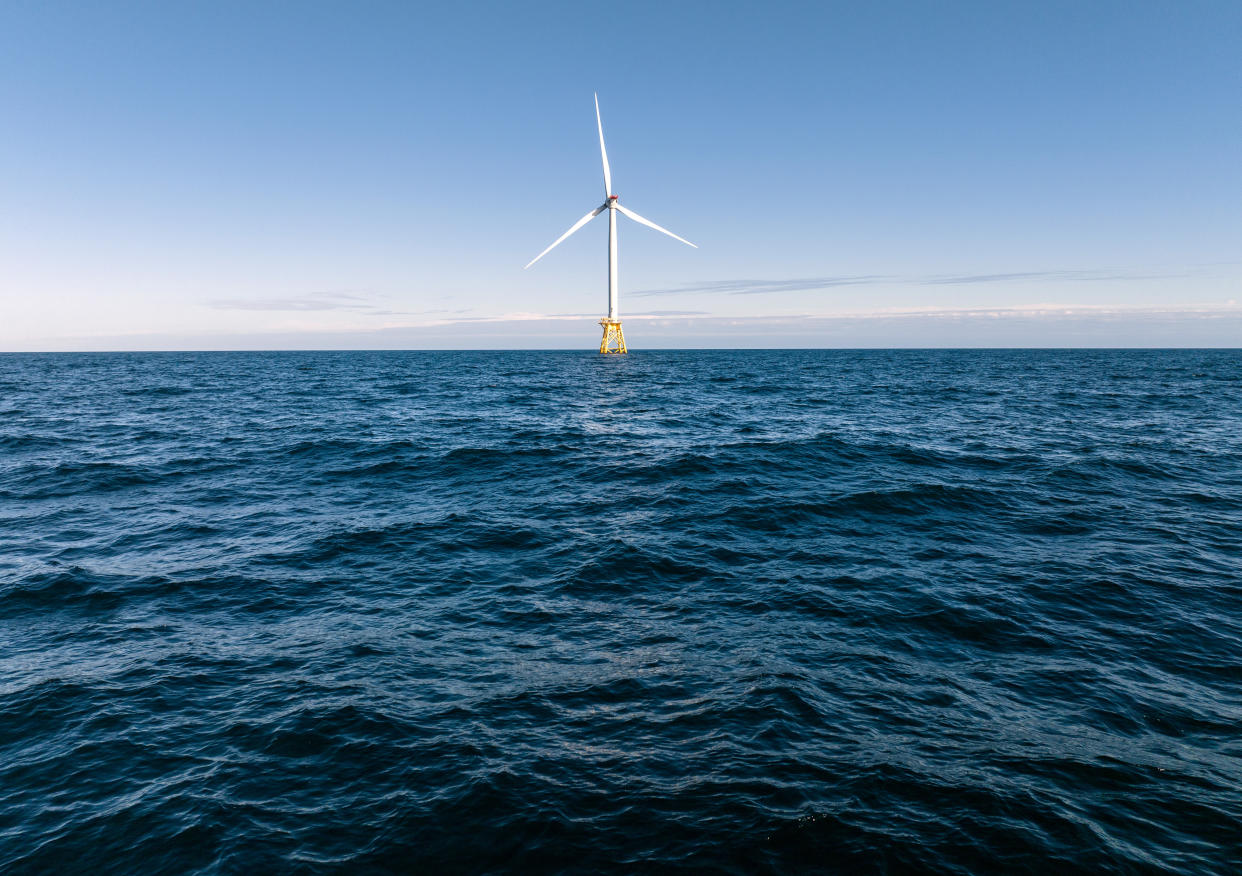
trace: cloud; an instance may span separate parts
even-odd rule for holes
[[[659,317],[686,316],[701,316],[710,315],[711,311],[691,310],[650,310],[637,314],[631,314],[632,317],[654,316]]]
[[[871,275],[859,276],[835,276],[773,280],[745,279],[710,281],[688,284],[679,287],[638,291],[629,294],[636,297],[680,293],[710,293],[742,295],[795,291],[804,291],[851,285],[864,285],[885,282],[892,282],[894,278]]]
[[[342,292],[318,292],[297,297],[244,299],[215,299],[207,302],[208,306],[218,309],[257,311],[305,312],[318,311],[343,311],[369,313],[393,313],[375,307],[365,296]]]
[[[777,331],[789,330],[802,331],[813,325],[854,325],[871,322],[916,321],[924,324],[987,321],[1018,322],[1060,320],[1106,322],[1120,320],[1242,320],[1242,308],[1234,303],[1168,306],[1147,306],[1083,305],[1048,302],[1011,306],[899,306],[878,308],[867,311],[810,311],[800,314],[715,316],[709,311],[651,311],[627,314],[625,318],[651,324],[659,322],[678,325],[687,330],[717,326],[766,328]],[[408,329],[432,329],[451,333],[455,327],[468,327],[481,331],[517,331],[559,325],[576,332],[573,327],[595,322],[599,314],[580,314],[521,312],[487,316],[471,316],[443,319],[430,326],[391,326],[378,331],[398,332]]]
[[[1039,304],[1022,307],[962,309],[936,308],[893,309],[861,314],[809,313],[797,316],[730,317],[697,316],[648,318],[626,327],[631,349],[764,347],[768,348],[1019,347],[1236,347],[1242,334],[1242,306],[1206,305],[1160,308],[1092,307]],[[599,330],[592,318],[569,319],[530,313],[487,318],[458,318],[433,324],[364,329],[238,333],[224,332],[179,335],[157,334],[31,340],[20,347],[29,350],[394,349],[569,349],[586,353],[598,346]]]
[[[991,283],[1036,280],[1063,279],[1068,272],[1060,271],[1031,271],[1025,272],[931,276],[921,278],[914,281],[920,285],[967,285],[981,283]]]
[[[445,323],[460,322],[468,320],[483,322],[507,321],[522,322],[541,320],[556,320],[569,321],[588,320],[597,321],[601,314],[593,312],[561,313],[538,313],[524,312],[522,313],[509,313],[492,316],[467,317],[457,320],[446,320]],[[626,313],[624,319],[638,320],[658,318],[704,316],[711,316],[712,312],[703,310],[646,310]]]
[[[1056,270],[1054,271],[1034,271],[1003,273],[930,276],[907,282],[914,282],[920,285],[966,285],[982,283],[999,283],[1021,281],[1065,282],[1083,282],[1162,279],[1188,277],[1190,273],[1148,273],[1122,272],[1102,270]]]
[[[1031,281],[1056,282],[1129,281],[1191,277],[1190,272],[1172,273],[1121,272],[1113,270],[1048,270],[999,273],[900,276],[888,275],[848,275],[779,279],[743,279],[703,281],[670,288],[644,290],[630,293],[634,297],[674,294],[690,294],[709,293],[735,295],[749,295],[809,291],[848,286],[873,285],[964,285]]]
[[[373,299],[367,296],[346,292],[317,292],[303,295],[279,298],[215,299],[205,302],[207,306],[217,309],[274,312],[347,312],[375,316],[403,316],[433,314],[457,315],[469,312],[470,308],[457,310],[441,309],[414,312],[388,309],[373,303]]]

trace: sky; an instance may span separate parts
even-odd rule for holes
[[[523,266],[604,197],[592,96],[598,91],[614,186],[623,204],[698,245],[698,250],[620,218],[620,306],[630,347],[1242,346],[1242,3],[1232,0],[731,3],[727,2],[526,3],[234,2],[0,2],[0,351],[59,350],[434,348],[593,348],[607,307],[607,216],[601,216],[525,271]]]

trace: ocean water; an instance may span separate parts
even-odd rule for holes
[[[0,873],[992,873],[1227,873],[1242,870],[1242,351],[641,351],[609,359],[590,352],[201,353],[0,356]]]

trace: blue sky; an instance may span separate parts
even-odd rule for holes
[[[630,346],[1242,345],[1242,2],[993,2],[484,4],[433,7],[410,3],[6,3],[0,14],[0,350],[384,347],[592,347],[606,303],[606,216],[591,224],[526,272],[521,267],[603,197],[591,93],[598,90],[616,191],[627,206],[698,244],[695,251],[623,219],[620,230],[622,310]]]

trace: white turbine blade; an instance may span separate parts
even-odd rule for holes
[[[567,231],[524,267],[524,270],[531,266],[568,237],[578,230],[590,220],[606,209],[607,204],[604,204],[590,212],[579,220]]]
[[[616,206],[619,211],[630,218],[640,223],[650,227],[694,248],[699,248],[695,245],[662,227],[642,217],[618,203]]]
[[[599,132],[606,198],[612,194],[612,190],[610,174],[610,168],[605,147],[598,101],[598,96],[596,92],[595,97],[595,104],[597,116],[597,124]]]

